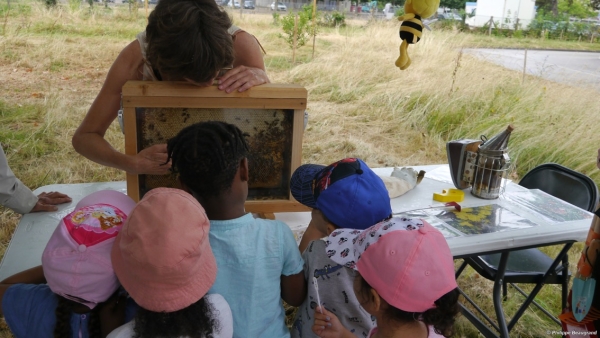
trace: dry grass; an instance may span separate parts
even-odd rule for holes
[[[280,28],[273,25],[271,15],[246,14],[242,17],[236,12],[231,15],[237,24],[256,35],[267,51],[265,60],[272,82],[294,82],[308,88],[310,121],[304,135],[303,162],[329,163],[346,156],[362,157],[372,167],[445,163],[445,142],[452,139],[494,134],[511,122],[516,128],[511,140],[511,154],[520,175],[542,162],[558,162],[583,172],[600,181],[600,173],[595,167],[595,153],[600,143],[595,120],[599,106],[596,92],[590,89],[570,87],[527,76],[525,84],[521,84],[521,74],[479,60],[461,52],[461,47],[481,45],[481,39],[454,31],[426,32],[423,40],[408,50],[413,63],[408,70],[400,72],[393,64],[397,57],[399,43],[396,22],[370,22],[349,20],[346,28],[324,29],[318,37],[315,58],[311,58],[311,44],[298,51],[296,64],[291,64],[291,52],[279,34]],[[143,10],[132,16],[125,10],[96,8],[91,12],[84,8],[72,11],[67,8],[48,10],[36,3],[12,3],[12,11],[0,13],[0,121],[0,138],[13,169],[24,182],[33,188],[54,183],[124,180],[124,174],[92,163],[75,153],[70,144],[70,138],[102,84],[108,69],[119,52],[145,25]],[[558,329],[532,311],[528,311],[513,335],[525,337],[544,337],[547,329]],[[458,283],[471,294],[481,296],[487,310],[492,310],[488,297],[492,284],[467,270]],[[4,251],[19,217],[3,208],[0,217],[0,255]],[[555,313],[559,311],[559,288],[547,285],[541,298]],[[123,138],[115,122],[106,136],[117,149],[123,148]],[[461,319],[457,336],[477,337],[474,328]],[[511,296],[505,307],[510,315],[519,296]],[[578,246],[571,251],[572,267],[582,247]]]

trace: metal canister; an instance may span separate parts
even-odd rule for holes
[[[510,159],[507,152],[500,150],[484,150],[480,149],[477,158],[475,166],[471,192],[475,196],[486,199],[494,199],[499,197],[503,184],[503,179],[510,166]]]
[[[499,197],[503,184],[503,179],[510,166],[510,159],[507,152],[509,138],[514,128],[511,124],[506,129],[489,139],[481,137],[483,143],[479,145],[476,158],[472,183],[472,195],[486,199],[494,199]]]

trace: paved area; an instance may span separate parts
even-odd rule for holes
[[[553,81],[571,84],[577,86],[592,87],[600,91],[600,53],[594,52],[557,51],[537,50],[528,50],[527,55],[526,72],[531,75],[542,77]],[[523,71],[525,56],[525,50],[503,49],[466,49],[463,51],[472,54],[489,61],[517,71]]]

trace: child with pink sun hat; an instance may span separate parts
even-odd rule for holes
[[[91,194],[82,199],[73,211],[62,219],[51,236],[42,254],[42,265],[25,271],[10,277],[0,283],[0,296],[2,300],[2,312],[11,331],[15,337],[39,338],[64,337],[82,338],[106,336],[113,329],[124,323],[135,309],[135,304],[129,302],[124,314],[116,315],[114,321],[103,320],[103,311],[111,312],[118,298],[117,291],[120,286],[110,261],[110,252],[115,239],[136,202],[123,193],[112,190],[103,190]]]
[[[453,258],[447,243],[441,232],[420,219],[392,218],[361,231],[346,229],[339,229],[331,233],[327,241],[327,250],[332,260],[356,271],[354,290],[360,306],[377,318],[377,326],[371,330],[368,337],[426,338],[451,337],[454,322],[459,310],[458,301],[458,290],[454,272]],[[336,316],[322,307],[316,307],[315,312],[315,323],[312,329],[314,333],[323,338],[355,336],[342,326]]]

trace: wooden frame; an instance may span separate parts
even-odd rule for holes
[[[124,86],[122,92],[122,100],[124,115],[125,153],[131,155],[138,153],[138,138],[139,128],[136,108],[179,108],[234,109],[261,110],[270,109],[283,110],[288,113],[293,111],[292,123],[291,158],[291,163],[285,165],[290,168],[289,175],[301,164],[302,139],[304,122],[304,113],[307,101],[307,90],[300,86],[288,84],[267,84],[255,87],[242,93],[236,92],[228,94],[214,86],[208,87],[199,87],[183,82],[149,81],[129,81]],[[267,214],[277,212],[287,212],[306,211],[310,209],[295,201],[288,189],[285,198],[272,200],[247,200],[246,205],[246,211]],[[128,195],[137,201],[141,198],[140,193],[140,175],[127,174],[127,187]]]

